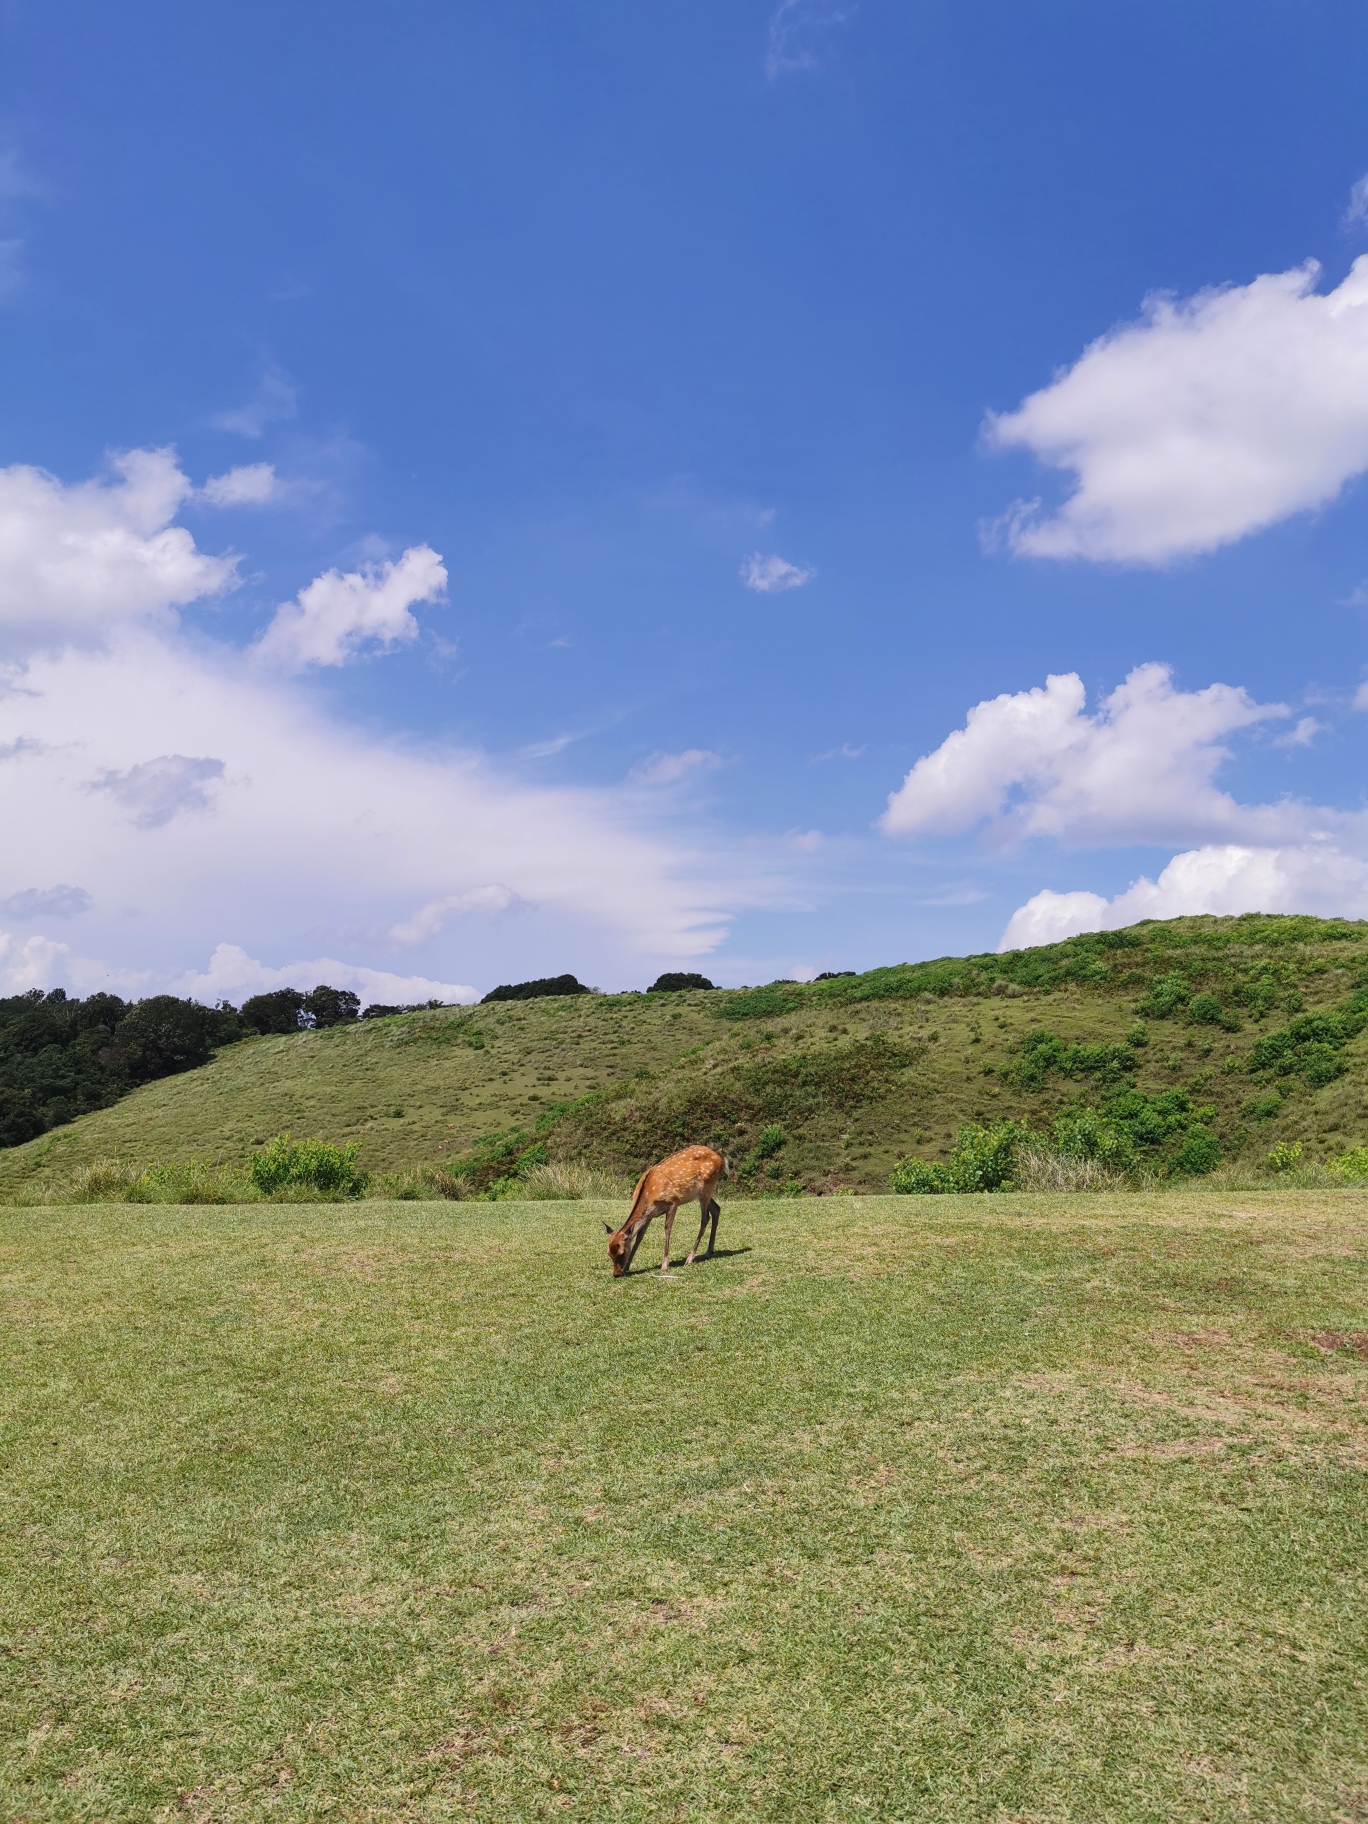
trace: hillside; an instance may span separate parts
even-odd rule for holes
[[[1116,1106],[1123,1096],[1142,1118],[1167,1110],[1154,1164],[1171,1163],[1185,1126],[1200,1120],[1216,1137],[1224,1160],[1255,1162],[1278,1140],[1302,1140],[1312,1161],[1368,1136],[1368,924],[1252,915],[1150,923],[1017,953],[942,959],[804,985],[785,982],[750,990],[567,997],[427,1011],[333,1029],[240,1041],[201,1068],[142,1087],[122,1101],[0,1155],[0,1197],[34,1191],[94,1158],[242,1160],[254,1145],[283,1129],[359,1145],[361,1164],[375,1172],[479,1157],[472,1183],[484,1184],[528,1156],[583,1159],[626,1174],[689,1139],[725,1146],[753,1189],[882,1189],[902,1153],[944,1158],[958,1125],[1010,1116],[1042,1124],[1068,1105]]]

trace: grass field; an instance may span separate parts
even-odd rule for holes
[[[1156,1197],[827,1199],[728,1206],[716,1259],[665,1281],[645,1270],[611,1281],[595,1206],[492,1204],[14,1209],[0,1212],[0,1809],[6,1821],[620,1819],[888,1821],[1361,1820],[1368,1816],[1368,1414],[1368,1196],[1170,1193]]]

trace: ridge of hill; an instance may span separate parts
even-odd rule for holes
[[[464,1161],[475,1189],[534,1159],[580,1160],[628,1175],[685,1141],[707,1141],[731,1152],[751,1189],[882,1190],[902,1154],[945,1159],[959,1124],[1011,1117],[1042,1125],[1069,1105],[1162,1107],[1174,1147],[1194,1120],[1214,1132],[1223,1159],[1254,1163],[1278,1140],[1302,1140],[1309,1162],[1339,1152],[1368,1133],[1368,923],[1255,914],[1152,922],[1013,953],[935,959],[807,984],[782,982],[751,989],[562,997],[429,1010],[317,1031],[241,1040],[198,1069],[141,1087],[122,1101],[0,1154],[0,1198],[32,1194],[98,1157],[233,1164],[282,1129],[360,1147],[360,1164],[374,1172]],[[1157,1142],[1154,1163],[1172,1162]]]

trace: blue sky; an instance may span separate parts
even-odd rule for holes
[[[0,808],[0,974],[5,983],[239,994],[327,969],[377,999],[455,993],[562,968],[614,988],[684,965],[731,983],[971,949],[1178,910],[1302,909],[1368,915],[1368,828],[1362,821],[1365,626],[1368,315],[1352,267],[1368,250],[1368,16],[1351,5],[711,4],[138,5],[0,0]]]

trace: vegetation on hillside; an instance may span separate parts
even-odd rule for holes
[[[1368,924],[1253,915],[1150,923],[1017,953],[964,957],[746,989],[544,996],[409,1013],[235,1043],[200,1071],[139,1089],[130,1099],[0,1157],[0,1196],[33,1191],[101,1158],[239,1165],[282,1130],[358,1147],[359,1167],[373,1174],[440,1170],[474,1194],[507,1193],[551,1165],[630,1180],[648,1163],[685,1142],[706,1141],[735,1158],[741,1188],[756,1192],[886,1189],[895,1167],[950,1167],[960,1129],[1014,1122],[1032,1137],[1018,1158],[1059,1157],[1060,1120],[1070,1119],[1074,1155],[1085,1127],[1104,1138],[1088,1169],[1143,1181],[1196,1174],[1216,1164],[1261,1168],[1275,1147],[1301,1145],[1312,1169],[1368,1138]]]

